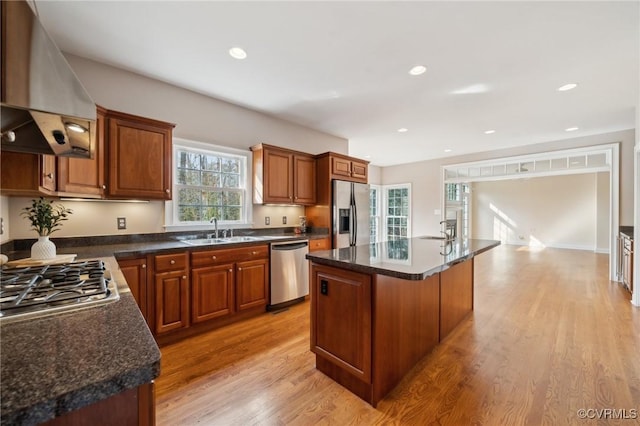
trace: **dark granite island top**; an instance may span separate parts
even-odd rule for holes
[[[474,256],[500,245],[500,241],[492,240],[468,239],[459,239],[449,242],[437,239],[416,237],[409,239],[403,239],[326,251],[312,252],[306,258],[316,263],[364,273],[385,275],[408,280],[421,280],[431,275],[444,271],[454,264],[470,259]]]
[[[0,358],[0,372],[1,424],[22,425],[37,424],[152,381],[160,374],[160,351],[113,257],[102,258],[118,285],[120,300],[105,305],[28,320],[12,322],[0,322],[0,336],[2,347]]]

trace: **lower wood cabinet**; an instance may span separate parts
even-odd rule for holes
[[[371,276],[354,272],[313,264],[312,269],[312,279],[311,348],[314,353],[366,383],[371,383],[371,338],[372,334],[371,305]]]
[[[310,252],[323,250],[327,250],[331,249],[331,242],[330,237],[324,237],[326,238],[314,239],[309,240],[309,250]]]
[[[139,258],[118,260],[119,266],[135,299],[153,334],[165,343],[196,332],[212,325],[220,326],[264,312],[269,301],[269,245],[262,244],[239,247],[189,251],[152,255]]]
[[[126,280],[129,288],[132,294],[135,299],[142,314],[149,325],[148,314],[147,269],[147,257],[142,258],[118,260],[118,262],[120,269]]]
[[[245,261],[236,263],[237,275],[236,283],[237,295],[237,307],[238,311],[244,310],[267,305],[269,296],[269,263],[268,259],[259,259],[257,260]]]
[[[230,263],[220,265],[210,266],[192,269],[191,278],[192,300],[191,298],[192,314],[192,322],[197,323],[207,321],[213,319],[232,315],[235,311],[235,284],[234,264]]]
[[[64,414],[42,424],[42,426],[99,425],[142,426],[155,426],[155,394],[154,381],[125,391],[79,409]]]
[[[440,340],[443,340],[473,309],[473,260],[459,263],[440,273]]]
[[[155,255],[154,260],[155,273],[153,278],[154,304],[154,330],[156,334],[160,334],[189,327],[190,306],[189,295],[188,252]]]

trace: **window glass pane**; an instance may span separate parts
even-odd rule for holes
[[[178,195],[175,204],[175,214],[178,221],[183,222],[204,222],[215,216],[222,221],[245,221],[244,215],[245,209],[244,203],[246,198],[244,184],[247,180],[246,175],[246,159],[235,155],[212,152],[197,152],[181,148],[177,151],[175,167],[175,191]],[[224,191],[229,187],[231,191]]]
[[[209,155],[205,155],[204,157],[203,155],[203,167],[201,167],[205,170],[211,171],[215,171],[219,172],[220,170],[220,157],[216,156]]]
[[[220,176],[218,173],[208,172],[202,172],[202,185],[205,186],[215,187],[217,188],[221,187],[220,180]]]

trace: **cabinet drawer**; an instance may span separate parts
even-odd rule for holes
[[[313,239],[309,241],[309,250],[312,251],[326,250],[330,249],[330,240],[327,236],[327,238],[317,239]]]
[[[156,272],[160,272],[176,270],[186,269],[188,265],[188,252],[181,253],[176,253],[163,255],[159,255],[155,256],[155,268]]]
[[[195,267],[225,263],[258,259],[264,258],[268,258],[269,253],[269,249],[268,245],[257,245],[255,246],[247,246],[230,249],[222,249],[192,252],[192,266]]]

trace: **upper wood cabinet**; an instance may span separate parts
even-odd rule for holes
[[[172,183],[172,134],[173,124],[108,110],[106,114],[107,135],[108,173],[107,196],[125,198],[162,199],[171,199]]]
[[[84,197],[104,198],[106,188],[105,177],[105,118],[106,110],[98,105],[97,112],[97,119],[96,144],[92,159],[82,159],[58,157],[58,192],[67,195],[76,195]]]
[[[253,152],[254,196],[254,203],[263,204],[268,203],[281,204],[313,205],[316,201],[316,165],[314,156],[304,153],[264,144],[260,144],[250,148]]]
[[[363,183],[367,183],[368,179],[368,162],[338,154],[332,153],[328,153],[331,166],[331,178]]]
[[[56,157],[49,155],[44,155],[25,153],[2,151],[0,155],[1,168],[0,173],[0,184],[2,195],[30,196],[49,195],[56,195],[56,182],[57,172]]]

